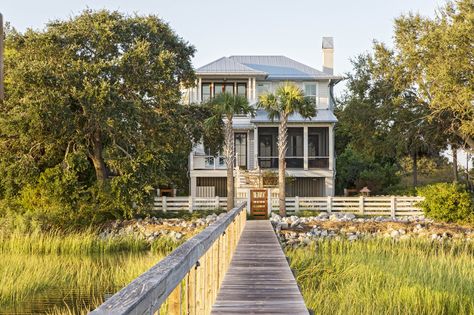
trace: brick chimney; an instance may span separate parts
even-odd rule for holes
[[[329,74],[334,74],[334,46],[333,37],[323,37],[322,40],[323,65],[323,72]]]

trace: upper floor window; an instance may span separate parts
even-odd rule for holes
[[[257,97],[258,97],[265,94],[269,93],[271,89],[271,83],[265,82],[258,82],[256,83],[256,87]]]
[[[241,96],[246,97],[247,93],[246,88],[246,83],[237,83],[237,95]]]
[[[314,99],[314,101],[316,101],[317,91],[316,83],[305,83],[304,86],[304,90],[305,96],[310,97]]]
[[[225,92],[233,95],[234,93],[234,83],[215,83],[214,86],[214,95],[216,96],[221,93],[223,93]]]
[[[202,86],[202,101],[206,101],[210,100],[211,96],[211,84],[209,83],[203,83]]]

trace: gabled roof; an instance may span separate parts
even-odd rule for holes
[[[199,75],[223,75],[227,74],[232,75],[238,74],[247,75],[265,76],[266,80],[304,80],[327,79],[339,79],[340,77],[320,71],[284,56],[262,56],[252,55],[242,56],[237,56],[223,57],[213,62],[199,68],[195,71]]]
[[[259,75],[267,75],[264,72],[250,68],[238,62],[226,57],[221,58],[216,60],[212,62],[197,69],[195,73],[202,74],[238,74]]]

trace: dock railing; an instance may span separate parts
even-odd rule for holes
[[[209,314],[214,303],[219,289],[232,258],[234,252],[246,222],[246,201],[219,218],[197,235],[187,241],[158,263],[111,297],[89,314],[95,315],[104,314],[161,314],[180,314]]]

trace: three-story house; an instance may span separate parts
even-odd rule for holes
[[[291,179],[287,185],[287,195],[305,197],[334,195],[335,164],[334,143],[334,126],[337,120],[333,112],[334,107],[333,88],[343,77],[334,75],[333,64],[333,38],[324,36],[322,43],[323,61],[323,69],[320,71],[284,56],[237,56],[223,57],[199,68],[196,70],[197,80],[195,87],[185,90],[184,101],[190,103],[202,103],[223,92],[245,96],[252,105],[256,106],[259,96],[265,93],[274,92],[279,85],[286,82],[292,82],[302,89],[306,96],[314,98],[317,113],[315,117],[306,119],[297,114],[290,116],[288,126],[288,148],[286,156],[287,174]],[[263,181],[244,181],[242,174],[267,174],[278,169],[278,150],[277,145],[278,121],[271,121],[264,110],[259,109],[254,116],[244,115],[234,117],[233,123],[235,142],[236,185],[256,189]],[[190,181],[190,192],[193,197],[226,197],[226,165],[222,156],[211,156],[202,144],[197,144],[189,157]]]

